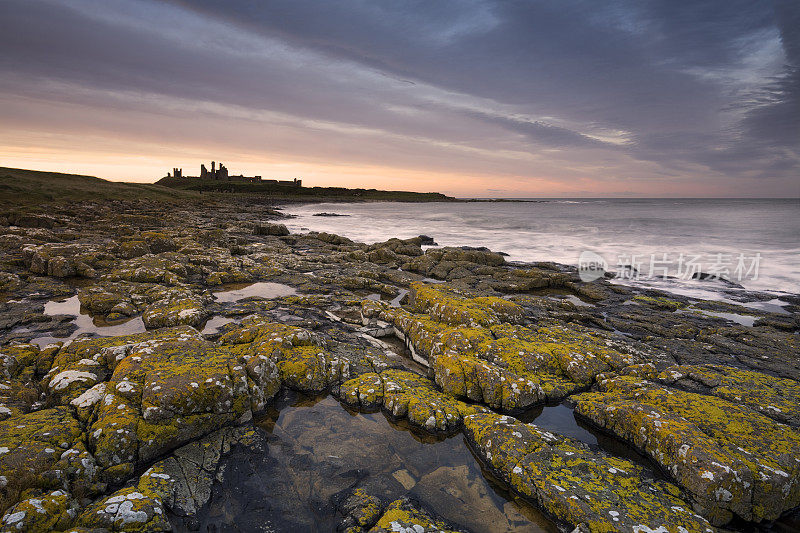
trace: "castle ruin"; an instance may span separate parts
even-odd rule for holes
[[[184,176],[182,169],[174,167],[171,175],[168,171],[167,178],[172,177],[184,179],[191,179],[220,181],[239,182],[262,183],[275,185],[296,187],[298,188],[302,187],[302,180],[297,178],[289,180],[264,179],[260,176],[231,175],[225,165],[220,163],[218,169],[215,161],[212,161],[210,170],[203,164],[201,164],[199,176]]]

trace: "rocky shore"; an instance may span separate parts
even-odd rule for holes
[[[0,531],[278,531],[328,528],[351,532],[484,530],[673,532],[764,529],[776,521],[788,528],[800,525],[800,296],[784,296],[779,308],[700,300],[600,281],[582,283],[571,267],[551,263],[511,264],[498,250],[432,247],[429,236],[364,245],[330,233],[289,234],[277,210],[233,196],[203,203],[144,201],[77,202],[40,209],[9,209],[0,219]],[[557,405],[570,413],[568,422],[594,440],[565,435],[536,421],[539,412]],[[292,520],[280,497],[301,501],[309,515]],[[740,293],[749,302],[773,300],[774,295]],[[353,467],[342,458],[347,452],[364,462]]]

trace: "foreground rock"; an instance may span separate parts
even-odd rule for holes
[[[463,296],[444,286],[412,283],[411,292],[414,312],[392,308],[377,302],[365,301],[362,305],[362,315],[366,323],[377,319],[392,324],[395,333],[408,342],[414,353],[427,360],[435,376],[436,383],[447,393],[457,397],[484,403],[491,407],[510,411],[546,401],[558,401],[592,383],[596,375],[645,361],[644,355],[631,346],[587,329],[573,326],[568,328],[558,324],[535,327],[523,326],[525,311],[521,306],[501,298]]]
[[[594,531],[707,530],[713,524],[768,521],[797,507],[800,410],[800,298],[782,295],[780,314],[722,302],[707,302],[599,281],[583,284],[571,268],[551,263],[517,264],[485,248],[422,248],[434,244],[431,238],[391,239],[368,245],[325,232],[290,235],[285,226],[264,221],[274,213],[256,201],[212,199],[208,204],[169,206],[144,202],[91,203],[56,206],[49,214],[0,214],[0,506],[4,531],[150,531],[196,526],[222,473],[218,457],[254,430],[250,418],[272,408],[280,389],[334,396],[351,411],[383,411],[396,429],[405,428],[426,445],[462,432],[497,477],[562,523]],[[312,463],[296,434],[291,457],[281,457],[279,475],[300,479],[309,473],[302,465],[338,473],[313,504],[316,512],[331,512],[324,500],[358,486],[379,487],[384,483],[428,498],[419,505],[396,499],[406,493],[372,494],[348,524],[354,531],[452,529],[420,509],[429,506],[452,521],[458,516],[441,510],[477,500],[466,496],[465,466],[431,465],[436,456],[425,456],[428,475],[398,463],[378,482],[368,464],[338,472],[336,442],[322,447]],[[670,481],[652,481],[641,467],[492,411],[523,417],[526,408],[568,399],[585,419],[646,454],[663,469]],[[534,522],[501,507],[474,523],[516,529]],[[278,295],[253,290],[237,301],[223,284],[255,282],[283,289]],[[339,434],[338,427],[316,425],[303,435]],[[105,326],[135,324],[135,330],[112,330]],[[81,309],[54,304],[70,297]],[[749,295],[769,305],[775,295]],[[478,504],[463,512],[480,513]]]
[[[680,498],[680,490],[670,483],[655,480],[634,463],[591,450],[582,443],[541,430],[534,425],[524,424],[510,417],[493,414],[476,414],[465,418],[465,433],[473,448],[498,475],[516,490],[536,501],[553,516],[571,527],[584,526],[590,531],[626,531],[633,532],[655,530],[675,532],[694,531],[714,531],[709,523],[693,512],[690,505]]]
[[[431,432],[441,431],[448,432],[461,428],[463,417],[486,409],[466,404],[438,391],[430,381],[410,372],[390,369],[379,373],[366,373],[342,384],[339,395],[345,404],[368,410],[382,407],[395,418],[407,418],[411,424]]]
[[[751,521],[773,520],[800,503],[800,432],[763,415],[740,402],[734,403],[721,398],[669,388],[630,375],[601,381],[597,391],[578,396],[577,412],[605,429],[636,446],[659,464],[690,493],[699,511],[714,523],[723,524],[729,521],[733,514]]]
[[[379,498],[367,494],[361,489],[357,489],[344,503],[341,509],[345,517],[338,529],[347,533],[387,533],[391,532],[414,533],[436,532],[447,533],[458,533],[458,531],[420,508],[407,498],[398,499],[384,506]]]

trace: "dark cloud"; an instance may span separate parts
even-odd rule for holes
[[[336,135],[370,137],[374,150],[395,144],[394,165],[422,161],[444,169],[455,148],[466,150],[491,170],[493,154],[521,154],[516,172],[507,161],[501,168],[519,176],[570,167],[592,169],[594,179],[602,179],[602,166],[613,165],[615,174],[635,174],[646,165],[652,177],[718,174],[731,179],[787,179],[800,172],[800,4],[795,0],[620,0],[600,3],[592,0],[457,0],[398,2],[391,0],[273,0],[269,2],[196,0],[167,2],[8,0],[0,4],[5,30],[0,35],[0,91],[66,101],[95,98],[71,89],[62,95],[52,88],[52,81],[108,92],[109,106],[126,107],[126,91],[227,106],[249,121],[271,112],[270,119]],[[523,154],[541,154],[534,164]]]

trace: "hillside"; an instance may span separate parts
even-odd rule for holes
[[[435,192],[424,193],[404,191],[391,191],[372,189],[351,189],[339,187],[305,187],[297,188],[288,186],[266,183],[233,182],[170,177],[159,180],[156,184],[184,191],[220,192],[231,193],[258,194],[276,200],[307,202],[324,201],[385,201],[418,202],[454,201],[454,198]]]
[[[124,200],[139,199],[171,201],[200,197],[198,192],[177,190],[154,184],[114,182],[91,176],[0,167],[0,206],[13,206],[33,204],[46,204],[52,202],[92,200]]]
[[[153,184],[143,183],[114,182],[91,176],[0,167],[0,207],[28,206],[33,205],[41,206],[57,202],[111,200],[150,200],[170,202],[189,200],[230,198],[230,193],[260,197],[271,202],[366,201],[394,201],[411,202],[454,201],[455,199],[439,193],[420,193],[404,191],[385,191],[373,189],[351,189],[335,187],[308,187],[298,188],[262,183],[243,183],[190,179],[164,178]]]

